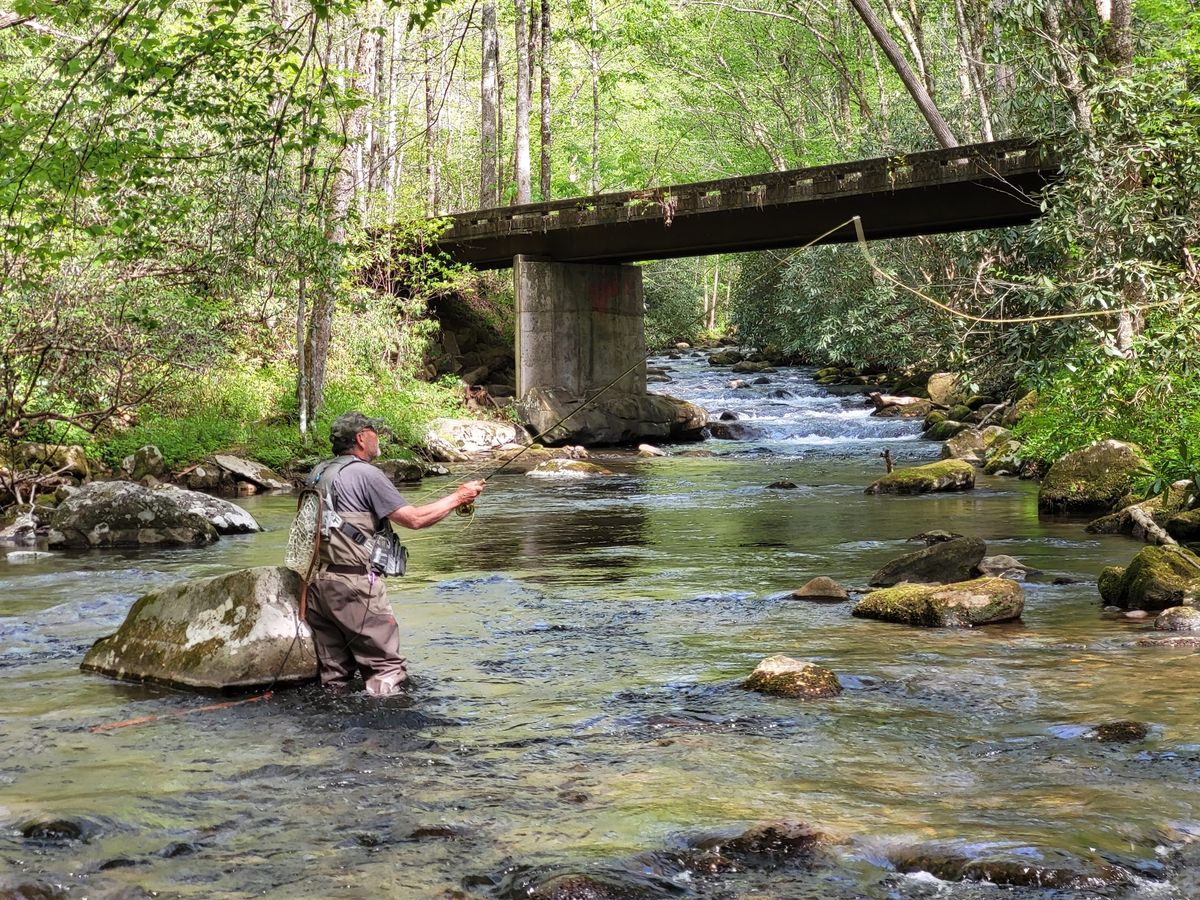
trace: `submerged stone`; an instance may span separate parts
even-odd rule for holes
[[[832,671],[816,665],[780,655],[764,659],[742,685],[746,689],[775,696],[802,699],[815,699],[838,695],[842,690],[840,682]]]
[[[866,488],[865,493],[874,494],[919,494],[931,492],[948,492],[968,490],[975,486],[975,468],[969,463],[959,460],[946,460],[939,462],[908,468],[900,468],[874,482]]]
[[[1190,606],[1175,606],[1162,611],[1155,620],[1154,626],[1156,630],[1178,632],[1200,632],[1200,609]]]
[[[308,627],[298,619],[299,576],[284,567],[258,567],[178,584],[146,595],[136,601],[118,632],[96,642],[83,660],[82,670],[134,681],[147,681],[206,691],[239,690],[274,684],[285,685],[313,680],[317,675],[315,651]]]
[[[1013,846],[996,848],[984,853],[970,853],[960,847],[934,844],[894,850],[888,855],[898,871],[907,873],[926,872],[944,881],[979,881],[1009,887],[1061,890],[1097,890],[1127,883],[1131,874],[1121,867],[1081,858],[1065,851]]]
[[[852,610],[853,616],[922,627],[970,627],[1019,619],[1023,610],[1024,595],[1020,585],[1011,580],[999,578],[981,578],[970,581],[944,585],[903,584],[869,593]]]
[[[812,579],[790,594],[791,599],[815,602],[844,602],[850,598],[847,589],[833,579],[825,576],[819,576]]]
[[[1143,723],[1129,720],[1119,720],[1098,725],[1090,732],[1093,739],[1104,742],[1139,742],[1145,740],[1149,733],[1149,726]]]

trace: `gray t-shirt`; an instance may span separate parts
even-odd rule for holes
[[[373,514],[379,524],[388,519],[391,513],[408,504],[391,481],[381,470],[364,461],[359,460],[346,464],[336,477],[337,512],[368,512]]]

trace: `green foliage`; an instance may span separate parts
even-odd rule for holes
[[[707,268],[705,258],[690,258],[655,262],[643,266],[645,313],[645,339],[648,348],[663,348],[681,340],[694,343],[706,327],[703,300],[703,295],[713,279]]]

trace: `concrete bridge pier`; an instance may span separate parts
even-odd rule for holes
[[[646,379],[642,270],[634,265],[562,263],[519,254],[513,264],[516,311],[516,347],[518,411],[524,424],[545,443],[614,444],[652,438],[698,438],[707,418],[700,407],[664,396],[646,394]]]
[[[521,255],[514,259],[516,323],[517,394],[522,397],[532,388],[563,388],[580,397],[601,389],[630,369],[611,390],[642,395],[646,390],[643,287],[641,267],[630,265],[559,263]]]

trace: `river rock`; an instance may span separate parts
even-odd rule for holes
[[[742,685],[746,689],[770,695],[798,699],[817,699],[836,695],[842,692],[842,686],[832,671],[817,665],[781,655],[777,655],[762,660]]]
[[[946,418],[939,422],[931,422],[922,434],[922,439],[934,441],[945,441],[972,427],[965,423]]]
[[[268,467],[255,461],[224,454],[218,454],[213,457],[213,462],[232,476],[235,481],[246,482],[262,490],[287,490],[292,486],[280,476]]]
[[[1128,504],[1132,481],[1137,471],[1148,465],[1145,457],[1136,445],[1110,439],[1098,442],[1086,448],[1067,454],[1052,464],[1040,486],[1038,504],[1041,511],[1051,513],[1095,513],[1111,511]]]
[[[975,580],[943,585],[922,585],[908,583],[868,593],[852,610],[853,616],[922,627],[970,627],[1019,619],[1023,610],[1024,595],[1020,585],[1011,580],[999,578],[980,578]]]
[[[760,429],[738,422],[709,422],[706,429],[712,439],[738,441],[753,440],[761,437],[763,433]]]
[[[609,476],[615,474],[610,470],[598,464],[580,460],[566,459],[552,459],[540,464],[527,473],[529,477],[544,478],[573,479],[580,479]]]
[[[740,868],[773,869],[785,861],[809,856],[830,842],[830,837],[807,823],[793,820],[784,820],[755,825],[741,834],[718,834],[689,839],[688,844],[692,850],[708,854],[716,854],[736,864],[734,871]]]
[[[1196,633],[1200,632],[1200,610],[1192,606],[1177,606],[1163,610],[1157,617],[1154,624],[1155,630],[1166,631]]]
[[[707,420],[707,412],[697,405],[661,394],[636,394],[609,392],[590,403],[561,388],[534,388],[526,393],[516,408],[521,421],[544,442],[551,445],[566,443],[589,445],[631,443],[646,439],[699,440]]]
[[[1127,883],[1131,875],[1123,868],[1099,861],[1086,860],[1060,850],[1045,850],[1031,847],[995,846],[969,850],[956,845],[930,844],[916,847],[894,849],[887,854],[897,871],[907,873],[926,872],[943,881],[979,881],[1001,886],[1036,889],[1040,893],[1047,891],[1061,891],[1098,890]]]
[[[19,545],[30,545],[36,542],[37,520],[33,514],[29,512],[17,514],[11,523],[0,529],[0,543]]]
[[[376,460],[374,464],[397,486],[419,482],[426,474],[424,466],[416,460],[400,459],[388,459],[386,460]]]
[[[1103,742],[1120,743],[1140,742],[1145,740],[1149,734],[1150,728],[1144,723],[1128,720],[1119,720],[1101,724],[1092,729],[1088,736],[1095,740]]]
[[[1200,542],[1200,509],[1195,509],[1174,513],[1167,520],[1164,527],[1168,534],[1179,542],[1188,544]]]
[[[637,446],[637,451],[638,455],[644,457],[667,457],[668,453],[660,448],[644,443]]]
[[[948,408],[966,399],[966,393],[960,376],[954,373],[941,372],[930,375],[926,385],[926,389],[931,401],[938,406]]]
[[[530,443],[529,435],[519,426],[509,423],[471,419],[437,418],[428,423],[423,439],[424,445],[434,459],[447,462],[466,461],[472,459],[475,455],[489,453],[497,448],[514,443],[523,445]]]
[[[111,547],[135,547],[151,545],[203,545],[218,539],[217,530],[204,516],[190,510],[190,504],[181,502],[169,492],[156,491],[132,482],[114,481],[89,483],[57,507],[52,517],[48,541],[50,548],[85,549]]]
[[[81,479],[88,479],[90,472],[89,464],[84,447],[77,445],[64,445],[30,442],[16,444],[15,450],[16,462],[28,467],[34,467]]]
[[[308,627],[298,619],[299,576],[284,567],[258,567],[178,584],[138,598],[117,633],[99,640],[85,656],[81,669],[127,680],[154,682],[209,692],[312,681],[317,675],[315,650]]]
[[[145,445],[123,459],[121,465],[122,472],[132,481],[139,482],[148,477],[157,481],[162,479],[166,474],[165,459],[160,449],[153,445]]]
[[[988,446],[985,453],[984,473],[991,475],[1016,475],[1020,473],[1022,443],[1014,439],[996,440]]]
[[[849,599],[848,590],[833,579],[825,576],[819,576],[812,579],[790,594],[791,599],[815,602],[843,602]]]
[[[952,492],[973,489],[975,481],[975,468],[971,464],[958,460],[947,460],[919,466],[897,469],[874,482],[864,490],[867,494],[920,494],[930,492]]]
[[[778,370],[765,361],[759,361],[743,360],[732,365],[732,372],[739,374],[750,374],[773,373]]]
[[[731,367],[742,361],[743,356],[739,351],[732,349],[728,349],[712,353],[708,358],[709,366],[727,367]]]
[[[932,543],[924,548],[893,559],[874,574],[869,583],[871,587],[888,587],[905,582],[933,584],[965,581],[978,575],[978,566],[986,552],[986,544],[981,539],[973,537],[958,537],[950,540]]]
[[[876,417],[889,418],[925,418],[933,409],[932,403],[927,400],[906,397],[913,402],[902,404],[888,404],[876,409],[871,415]]]
[[[553,459],[560,457],[550,450],[538,444],[533,444],[523,448],[516,445],[507,445],[492,451],[492,458],[505,466],[504,471],[511,474],[527,474],[532,470]]]
[[[942,459],[951,460],[963,460],[977,467],[983,467],[986,449],[983,435],[980,429],[973,427],[966,427],[944,442],[941,453]]]
[[[235,488],[235,483],[232,475],[214,463],[203,463],[195,466],[181,477],[183,486],[194,491],[215,491]]]
[[[1098,588],[1105,603],[1123,609],[1157,611],[1176,606],[1193,605],[1200,591],[1200,557],[1189,550],[1176,546],[1147,546],[1138,553],[1127,567],[1112,566],[1103,570],[1098,580]]]
[[[201,515],[211,523],[220,535],[257,533],[264,530],[251,514],[241,507],[229,501],[202,493],[183,489],[170,485],[163,485],[153,489],[158,493],[167,495],[184,510]]]
[[[978,572],[983,576],[1005,578],[1016,581],[1025,581],[1028,576],[1042,574],[1041,570],[1027,566],[1015,558],[1007,555],[985,556],[977,565]]]

